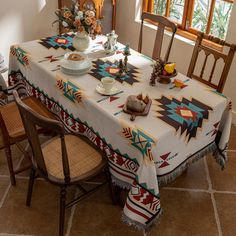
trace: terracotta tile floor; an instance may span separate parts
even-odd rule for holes
[[[162,236],[190,236],[195,235],[204,236],[219,235],[232,236],[236,235],[236,131],[236,127],[233,125],[231,134],[229,155],[229,161],[224,171],[220,169],[211,156],[209,156],[194,164],[181,176],[166,187],[161,189],[161,201],[163,209],[163,215],[159,224],[155,226],[147,233],[137,231],[135,228],[128,226],[121,222],[121,207],[112,205],[109,195],[108,188],[109,187],[105,186],[67,211],[66,220],[67,236],[108,236],[139,235]],[[17,176],[17,187],[11,187],[6,164],[4,152],[0,150],[0,236],[20,235],[25,236],[52,236],[57,235],[58,223],[58,198],[59,194],[58,189],[42,180],[37,180],[34,189],[32,201],[32,206],[29,208],[25,206],[26,193],[27,187],[27,173]],[[14,165],[21,165],[21,155],[15,146],[13,149]],[[72,188],[68,197],[71,198],[77,193]],[[28,143],[24,143],[25,148]]]

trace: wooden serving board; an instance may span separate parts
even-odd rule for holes
[[[150,98],[149,101],[145,108],[143,112],[137,112],[130,110],[127,109],[126,102],[123,108],[123,111],[126,113],[131,115],[130,120],[133,121],[135,120],[136,116],[147,116],[149,112],[151,107],[152,101]]]

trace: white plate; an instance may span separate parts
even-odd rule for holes
[[[91,66],[88,67],[88,68],[81,70],[73,70],[65,68],[62,66],[61,67],[61,71],[66,74],[71,75],[82,75],[88,73],[91,68]]]
[[[88,72],[91,68],[92,64],[90,61],[85,68],[81,69],[76,69],[78,70],[68,68],[63,66],[62,64],[61,67],[61,71],[66,74],[73,75],[80,75],[88,73]]]
[[[96,88],[96,91],[101,94],[103,95],[107,95],[108,96],[109,95],[113,95],[119,92],[120,90],[118,88],[114,87],[108,92],[106,92],[101,83],[99,83]]]
[[[64,59],[61,59],[60,65],[64,68],[66,69],[75,71],[82,70],[86,69],[91,66],[91,61],[89,60],[87,60],[82,63],[75,64],[78,66],[76,66],[68,60]]]

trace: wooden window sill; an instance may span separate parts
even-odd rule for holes
[[[177,34],[183,37],[193,41],[195,42],[197,38],[197,35],[188,31],[183,30],[179,28],[178,27],[176,34]],[[207,40],[204,40],[203,43],[203,45],[210,47],[221,52],[223,51],[223,46],[217,44]],[[155,22],[149,21],[151,20],[147,20],[144,22],[149,22],[147,23],[157,26],[159,25]],[[197,31],[193,29],[193,31],[197,32]],[[167,29],[168,31],[168,28]]]
[[[195,42],[197,38],[197,35],[194,34],[190,32],[179,29],[177,30],[177,34],[181,36],[191,40]],[[223,51],[223,46],[217,44],[207,40],[204,40],[203,43],[203,45],[210,47],[221,52]]]

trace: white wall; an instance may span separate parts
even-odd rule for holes
[[[58,6],[57,5],[57,0],[0,0],[0,51],[8,62],[8,56],[10,45],[19,43],[52,35],[57,33],[57,27],[52,28],[52,23],[55,19],[54,12]]]
[[[137,49],[138,45],[139,34],[140,28],[140,23],[135,22],[136,13],[140,14],[140,7],[142,3],[142,0],[118,0],[117,3],[117,11],[116,30],[119,36],[119,41],[123,43],[130,43],[132,48]],[[169,60],[176,62],[178,71],[186,75],[191,58],[192,52],[194,46],[194,42],[186,39],[184,41],[182,37],[177,35],[174,40]],[[233,103],[234,124],[236,124],[236,54],[227,80],[227,82],[224,91],[224,93],[232,99]],[[156,31],[149,27],[145,27],[144,32],[146,36],[143,42],[143,48],[142,52],[147,55],[151,56],[154,43],[155,35]],[[235,25],[236,19],[236,4],[234,4],[228,32],[227,36],[227,40],[236,44],[236,29]],[[164,50],[167,44],[164,44],[171,38],[167,35],[164,36],[163,44]]]

